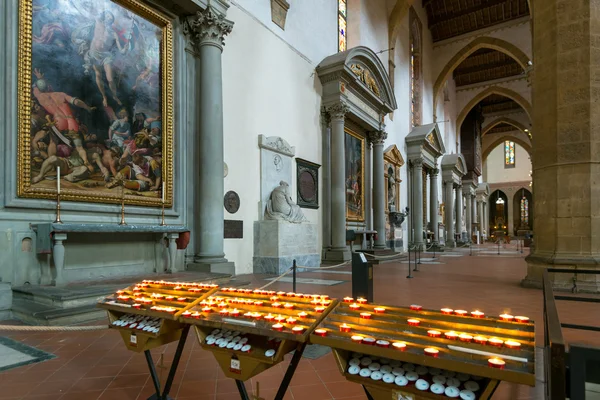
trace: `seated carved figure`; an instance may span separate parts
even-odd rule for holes
[[[286,181],[281,181],[279,186],[273,190],[267,203],[267,206],[265,212],[265,220],[281,220],[293,223],[298,223],[307,222],[307,220],[303,213],[301,208],[292,200],[289,190],[289,185]]]

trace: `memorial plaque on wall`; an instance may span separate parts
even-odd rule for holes
[[[243,239],[243,221],[239,220],[224,220],[224,239]]]
[[[238,194],[234,191],[229,191],[225,194],[224,199],[224,206],[227,211],[231,214],[232,214],[236,213],[239,209],[240,205],[240,199]]]
[[[318,186],[319,182],[318,177],[318,171],[320,165],[302,159],[296,158],[297,168],[297,203],[300,207],[317,209],[319,207],[318,198]]]

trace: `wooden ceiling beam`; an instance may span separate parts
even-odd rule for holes
[[[493,62],[482,64],[477,65],[472,67],[463,68],[457,67],[454,71],[454,75],[463,75],[497,68],[510,66],[514,64],[518,65],[521,70],[520,65],[516,61],[510,58],[505,62]]]
[[[437,25],[441,24],[441,23],[450,21],[468,14],[475,13],[495,6],[506,2],[508,0],[491,0],[463,9],[453,10],[450,12],[445,14],[443,18],[439,18],[433,14],[433,9],[431,14],[433,24],[429,24],[429,28],[431,29]]]

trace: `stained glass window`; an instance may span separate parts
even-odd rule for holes
[[[510,168],[515,167],[515,142],[511,141],[505,141],[505,168]]]
[[[521,221],[521,226],[528,226],[529,218],[529,203],[528,199],[524,196],[523,196],[520,203]]]
[[[347,48],[347,7],[346,0],[338,0],[338,51],[341,52],[345,51]]]

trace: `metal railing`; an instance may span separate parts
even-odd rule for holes
[[[562,328],[592,331],[600,331],[600,327],[566,323],[561,323],[558,314],[556,300],[596,303],[600,303],[600,299],[594,298],[559,295],[555,296],[553,292],[553,286],[548,273],[591,274],[600,275],[600,271],[592,270],[557,268],[548,268],[543,271],[543,291],[544,301],[543,308],[544,330],[544,367],[546,383],[546,400],[585,399],[585,382],[600,383],[600,349],[580,344],[569,344],[567,348],[562,332]]]

